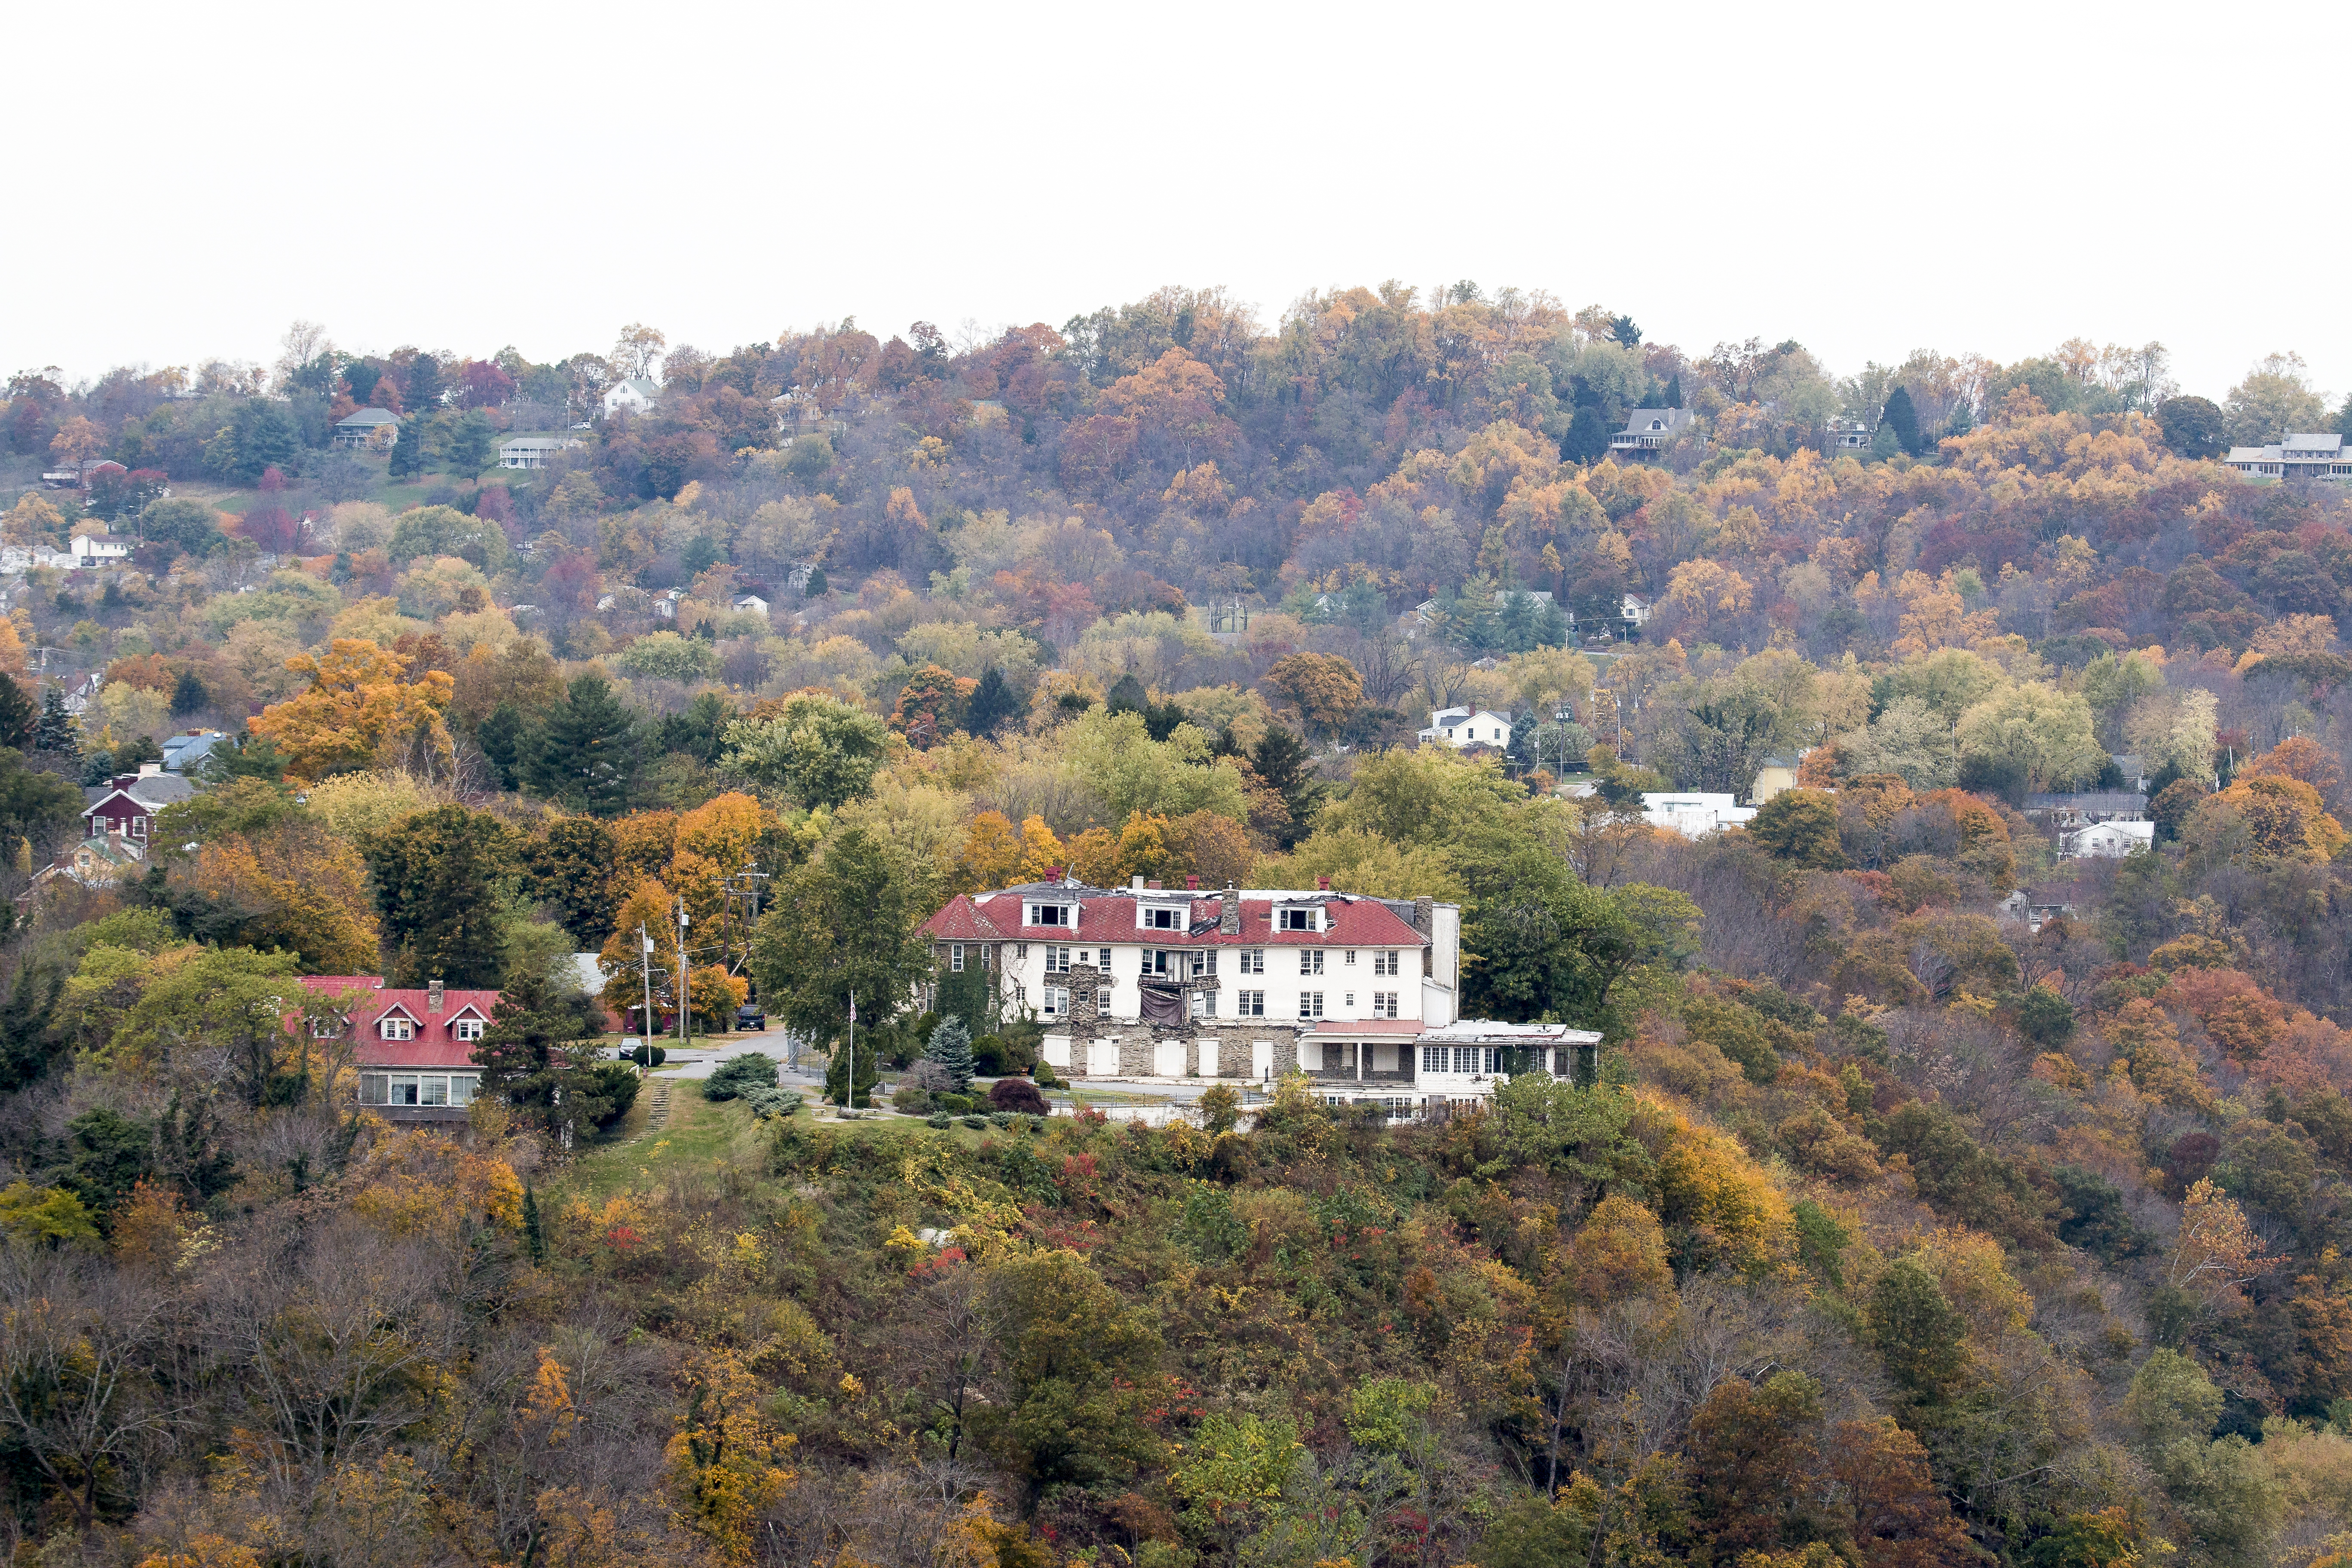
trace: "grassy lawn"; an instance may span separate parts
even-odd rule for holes
[[[667,1126],[656,1131],[647,1130],[655,1085],[649,1082],[623,1122],[617,1138],[583,1154],[568,1167],[554,1190],[565,1200],[577,1196],[597,1202],[624,1191],[658,1188],[681,1176],[704,1174],[722,1164],[759,1159],[770,1136],[740,1101],[708,1102],[698,1081],[668,1079],[670,1108]]]

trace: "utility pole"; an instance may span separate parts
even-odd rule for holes
[[[645,1059],[641,1067],[641,1078],[648,1076],[652,1066],[652,1036],[655,1031],[650,995],[650,961],[655,950],[655,943],[644,924],[640,921],[641,953],[644,990],[644,1005],[640,1044],[645,1052]]]
[[[691,920],[681,896],[677,901],[676,913],[677,942],[677,997],[679,1038],[682,1050],[690,1046],[690,972],[685,935]]]

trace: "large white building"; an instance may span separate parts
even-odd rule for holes
[[[2344,452],[2344,437],[2339,434],[2290,433],[2278,443],[2261,447],[2232,447],[2222,463],[2250,477],[2291,480],[2326,479],[2340,480],[2352,476],[2352,456]]]
[[[1044,1058],[1058,1073],[1076,1079],[1268,1080],[1297,1070],[1329,1098],[1380,1101],[1394,1114],[1489,1096],[1517,1061],[1566,1073],[1576,1066],[1565,1053],[1595,1048],[1600,1036],[1566,1027],[1465,1023],[1459,1016],[1461,908],[1430,899],[1381,900],[1329,890],[1166,889],[1138,878],[1127,889],[1099,889],[1061,879],[954,899],[925,925],[940,977],[981,971],[1004,1009],[1031,1008],[1045,1024]]]
[[[1738,806],[1734,794],[1696,792],[1650,792],[1641,795],[1643,820],[1652,826],[1671,829],[1692,840],[1704,837],[1728,826],[1743,826],[1757,815],[1756,808]]]

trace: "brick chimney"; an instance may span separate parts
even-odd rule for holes
[[[1317,877],[1318,889],[1323,891],[1328,891],[1330,888],[1330,878],[1327,875],[1319,875]]]
[[[1196,875],[1189,874],[1184,877],[1185,885],[1188,891],[1198,891],[1200,885],[1200,878]]]
[[[1433,937],[1433,898],[1426,895],[1414,899],[1413,929],[1425,937]]]
[[[1063,873],[1063,868],[1059,866],[1053,866],[1046,868],[1045,879],[1049,883],[1057,883],[1061,880]]]
[[[1150,890],[1164,890],[1162,881],[1156,879],[1146,882],[1146,888]]]
[[[428,1012],[437,1014],[442,1011],[444,997],[444,983],[440,978],[435,978],[428,983]]]
[[[1229,882],[1221,896],[1221,911],[1218,929],[1221,934],[1239,935],[1241,928],[1240,901],[1236,889]]]

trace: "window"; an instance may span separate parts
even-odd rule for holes
[[[360,1079],[360,1100],[362,1104],[379,1105],[386,1103],[387,1089],[387,1075],[378,1074],[362,1074]]]
[[[1343,961],[1345,966],[1353,967],[1356,963],[1356,953],[1354,950],[1346,950]]]
[[[1304,975],[1318,975],[1324,973],[1324,952],[1320,949],[1306,949],[1299,952],[1299,974]]]
[[[135,837],[144,838],[147,835],[147,819],[143,816],[133,816],[130,823],[131,835]]]
[[[1239,952],[1239,966],[1237,973],[1246,974],[1262,974],[1265,972],[1265,954],[1263,949],[1245,949]]]
[[[1213,976],[1218,973],[1218,954],[1213,949],[1192,952],[1190,972],[1192,977]]]
[[[1265,1012],[1264,991],[1241,991],[1236,993],[1236,1016],[1264,1016]]]
[[[961,943],[950,944],[950,969],[951,973],[961,973],[964,969],[964,948]]]
[[[985,944],[978,948],[979,967],[983,971],[991,970],[992,949]]]
[[[1070,949],[1066,946],[1048,945],[1045,949],[1045,964],[1047,973],[1066,973],[1070,966]]]
[[[451,1027],[455,1038],[460,1041],[478,1041],[483,1037],[485,1031],[484,1022],[478,1018],[467,1018],[456,1021]]]
[[[1373,971],[1375,974],[1395,975],[1400,973],[1400,952],[1397,949],[1373,953]]]
[[[1353,991],[1343,994],[1343,1007],[1348,1010],[1352,1011],[1355,1005],[1354,994]]]
[[[1034,903],[1024,905],[1024,924],[1046,926],[1074,927],[1076,923],[1075,909],[1071,906],[1055,903]]]
[[[1171,973],[1171,958],[1181,957],[1166,950],[1145,950],[1141,958],[1140,973],[1147,975],[1164,976]]]
[[[1310,907],[1278,910],[1276,929],[1283,931],[1313,931],[1318,929],[1316,922],[1316,910]]]
[[[1097,950],[1097,966],[1108,974],[1112,963],[1112,950],[1107,946]],[[1081,963],[1085,960],[1081,952]]]
[[[1192,998],[1192,1015],[1195,1017],[1214,1017],[1217,1014],[1216,1000],[1218,995],[1214,991],[1193,992]]]
[[[1184,930],[1185,922],[1180,916],[1180,911],[1172,907],[1146,907],[1139,911],[1141,929],[1157,930]]]
[[[1320,1019],[1324,1015],[1324,999],[1323,993],[1318,992],[1302,992],[1299,996],[1298,1016],[1301,1019]]]
[[[388,1016],[381,1020],[379,1026],[380,1037],[386,1040],[406,1041],[415,1038],[415,1025],[413,1020],[404,1016]]]
[[[1024,942],[1016,944],[1016,961],[1025,963],[1029,955],[1028,951],[1029,944]]]
[[[1400,994],[1394,991],[1371,993],[1371,1017],[1394,1019],[1400,1016]]]
[[[1048,1017],[1067,1016],[1070,1007],[1070,993],[1065,988],[1047,986],[1044,992],[1043,1016]]]
[[[331,1016],[315,1017],[310,1022],[310,1034],[313,1038],[325,1039],[339,1037],[343,1025],[343,1020]]]

